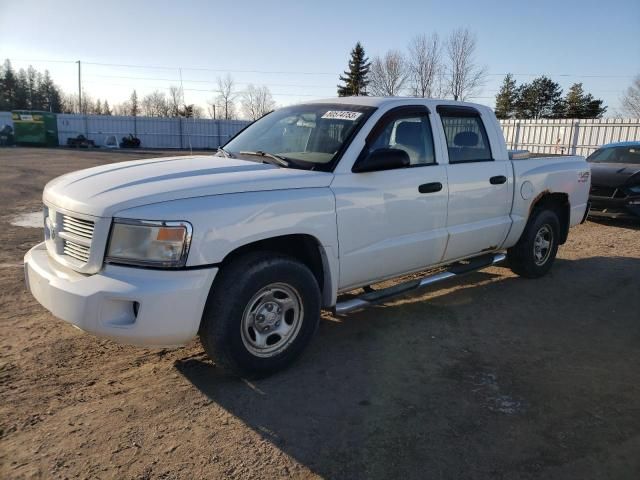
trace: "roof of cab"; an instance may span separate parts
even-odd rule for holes
[[[415,97],[386,97],[364,96],[350,96],[348,97],[340,97],[328,98],[310,101],[303,103],[327,103],[351,105],[357,105],[379,107],[393,105],[422,104],[434,108],[439,105],[467,106],[479,109],[489,109],[486,106],[472,103],[451,100],[431,99]]]

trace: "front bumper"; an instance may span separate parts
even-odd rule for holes
[[[593,217],[600,217],[620,219],[640,219],[640,196],[636,196],[623,198],[618,198],[604,197],[591,195],[589,198],[591,205],[591,209],[589,215]]]
[[[40,303],[54,315],[87,332],[123,343],[152,346],[173,346],[185,344],[196,336],[208,294],[218,269],[210,268],[191,270],[155,270],[108,265],[98,274],[90,275],[80,274],[57,263],[48,255],[45,245],[41,243],[32,248],[25,256],[24,263],[25,279],[28,290]]]

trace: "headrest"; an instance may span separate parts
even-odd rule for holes
[[[458,132],[454,138],[454,144],[457,146],[467,147],[476,146],[478,143],[479,136],[475,132],[469,131]]]
[[[395,139],[396,143],[408,145],[417,144],[421,143],[421,123],[417,122],[412,122],[404,121],[396,127]]]

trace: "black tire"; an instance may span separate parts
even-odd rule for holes
[[[255,252],[238,258],[222,268],[215,281],[205,307],[199,333],[200,340],[208,356],[226,371],[242,376],[254,378],[266,376],[287,367],[299,356],[311,340],[319,324],[321,304],[320,291],[315,277],[308,267],[293,258],[275,252]],[[254,302],[260,302],[258,312],[274,304],[263,299],[254,300],[264,288],[270,288],[274,284],[287,287],[302,308],[298,308],[295,323],[299,328],[286,340],[275,332],[267,339],[278,338],[283,350],[270,353],[267,357],[256,355],[251,349],[259,350],[255,343],[257,314],[247,315]],[[280,316],[282,325],[292,311],[283,306]],[[253,318],[253,325],[247,329],[245,318]],[[275,323],[263,328],[276,330]],[[273,303],[279,301],[271,295]],[[266,348],[276,348],[267,344]]]
[[[512,271],[520,276],[527,278],[538,278],[546,274],[551,268],[557,254],[560,231],[560,225],[558,217],[554,211],[546,209],[534,210],[517,244],[513,247],[507,250],[507,258]],[[543,239],[551,240],[548,250],[536,250],[536,240],[541,234]],[[550,238],[544,234],[550,231]]]

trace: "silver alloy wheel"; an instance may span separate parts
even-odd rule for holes
[[[288,284],[282,283],[273,283],[261,289],[252,297],[244,311],[241,326],[242,341],[249,352],[257,357],[272,357],[282,352],[293,342],[300,330],[304,312],[301,297],[295,288]]]
[[[534,261],[537,266],[541,266],[545,264],[549,258],[551,254],[554,239],[553,236],[553,230],[549,224],[543,224],[536,234],[533,247],[534,252]]]

